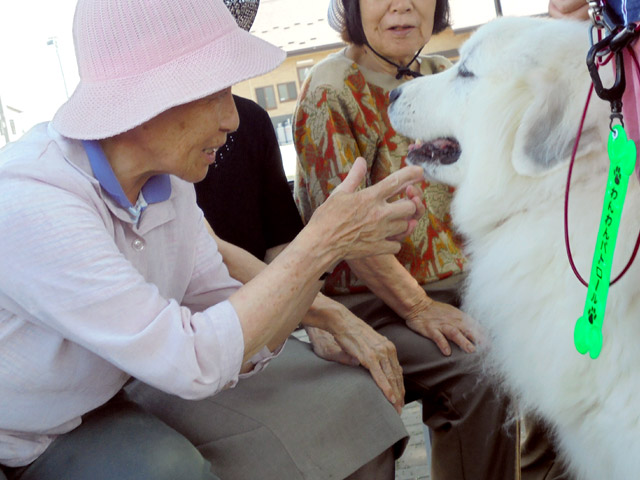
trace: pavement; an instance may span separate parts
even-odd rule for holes
[[[421,405],[417,402],[412,402],[404,407],[401,417],[410,436],[409,442],[405,451],[401,457],[396,462],[396,480],[427,480],[431,478],[430,474],[429,461],[425,444],[423,425],[421,419]]]

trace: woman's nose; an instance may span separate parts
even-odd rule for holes
[[[392,3],[391,7],[391,11],[396,12],[406,12],[411,10],[412,6],[411,1],[409,0],[394,0]]]
[[[237,130],[239,125],[239,118],[238,114],[233,97],[229,91],[229,95],[225,97],[224,103],[222,107],[222,117],[220,121],[220,129],[229,133]]]

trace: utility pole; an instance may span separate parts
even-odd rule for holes
[[[67,100],[69,97],[68,90],[64,73],[60,57],[59,52],[57,37],[50,37],[47,42],[47,45],[54,45],[59,65],[64,86],[66,96]]]
[[[0,99],[0,133],[5,139],[7,145],[10,141],[7,125],[7,124],[4,113],[4,109],[1,98]]]
[[[494,2],[496,14],[497,17],[503,16],[501,1],[502,0],[494,0]]]

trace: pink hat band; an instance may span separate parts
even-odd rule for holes
[[[70,99],[60,107],[53,120],[54,127],[64,136],[86,140],[110,137],[135,127],[174,106],[190,102],[226,88],[236,83],[272,70],[284,60],[285,52],[247,33],[239,27],[222,0],[79,0],[74,19],[74,37],[80,82]]]

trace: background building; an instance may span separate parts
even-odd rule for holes
[[[17,139],[24,134],[26,130],[23,112],[19,109],[10,105],[3,103],[3,100],[0,96],[0,148],[6,144]]]

